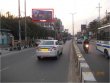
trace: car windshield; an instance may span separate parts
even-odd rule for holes
[[[42,45],[54,45],[54,41],[43,41],[39,44]]]

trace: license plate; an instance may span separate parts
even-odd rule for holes
[[[43,51],[47,52],[49,50],[47,49],[41,49],[41,51]]]

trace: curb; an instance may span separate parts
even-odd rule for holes
[[[93,74],[90,69],[90,68],[85,59],[81,53],[75,41],[73,41],[73,46],[75,50],[75,54],[77,55],[74,55],[76,67],[79,73],[80,81],[80,82],[84,83],[88,82],[87,83],[93,82],[97,82]]]
[[[5,53],[1,55],[0,56],[1,57],[8,56],[9,54],[9,56],[13,54],[21,53],[29,50],[33,48],[26,48],[28,49],[24,49],[19,51],[10,51],[9,53]]]
[[[32,48],[28,46],[25,47],[23,46],[19,48],[17,47],[11,47],[5,48],[0,50],[0,55],[9,54],[10,53],[14,53],[16,51],[25,50],[23,49]]]

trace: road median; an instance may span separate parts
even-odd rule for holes
[[[74,55],[73,54],[74,58],[74,62],[76,67],[75,67],[77,71],[75,72],[78,74],[80,82],[84,83],[88,82],[86,83],[96,82],[96,80],[92,72],[91,71],[91,70],[88,64],[80,51],[80,49],[78,47],[76,42],[75,41],[71,42],[73,43]]]

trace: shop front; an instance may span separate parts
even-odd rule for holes
[[[0,32],[0,45],[3,46],[9,46],[9,45],[13,43],[11,42],[15,39],[14,38],[12,35],[10,30],[6,29],[1,29]]]

